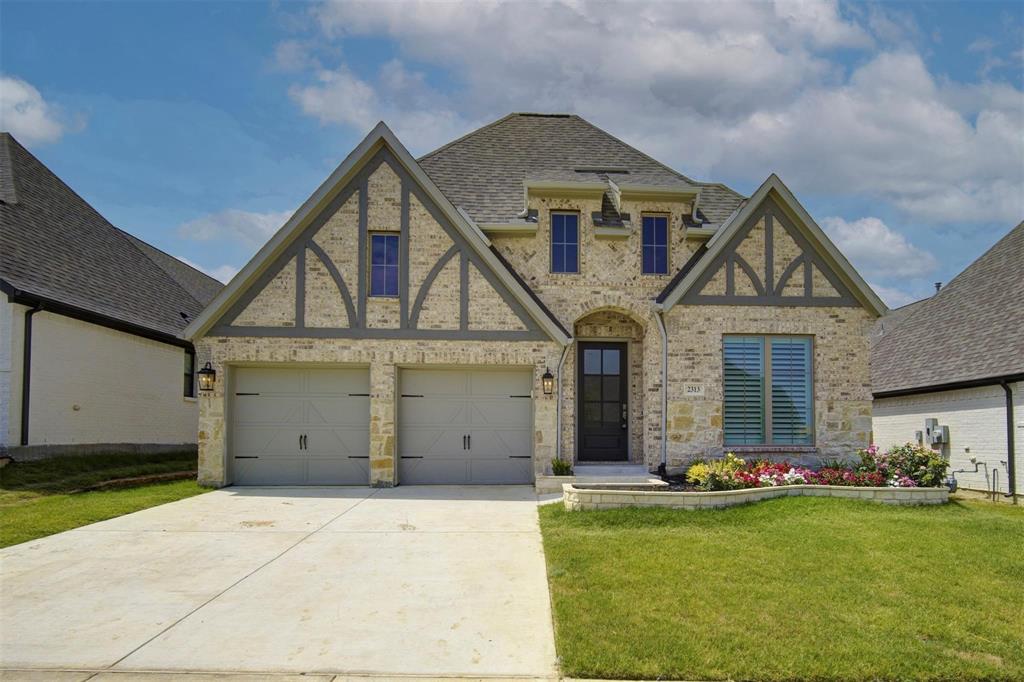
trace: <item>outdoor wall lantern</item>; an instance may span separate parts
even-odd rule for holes
[[[547,367],[542,379],[542,387],[544,395],[552,395],[554,388],[554,377]]]
[[[216,372],[212,367],[210,362],[206,362],[204,367],[198,371],[198,380],[200,390],[206,392],[212,391],[216,380]]]

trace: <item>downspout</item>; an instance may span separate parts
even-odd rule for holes
[[[571,345],[571,341],[563,349],[556,371],[557,390],[556,393],[556,449],[555,458],[561,460],[562,450],[562,431],[561,427],[562,415],[562,380],[563,366]]]
[[[26,447],[29,443],[29,422],[30,400],[31,370],[32,328],[32,317],[43,309],[42,302],[37,302],[35,306],[26,310],[24,316],[23,341],[23,361],[22,380],[20,444]]]
[[[1005,496],[1015,500],[1016,492],[1015,463],[1016,456],[1015,447],[1014,419],[1013,404],[1013,392],[1008,382],[1004,379],[999,382],[1005,392],[1005,400],[1007,439],[1007,462],[1008,492]]]
[[[656,312],[661,340],[662,349],[661,370],[661,404],[660,427],[661,438],[660,449],[660,462],[657,472],[663,479],[667,477],[667,411],[668,371],[668,337],[663,315],[663,310],[657,308]]]

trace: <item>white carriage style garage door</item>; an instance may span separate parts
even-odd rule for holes
[[[478,369],[468,370],[406,369],[401,371],[398,413],[399,431],[399,484],[493,484],[532,483],[532,370]]]
[[[239,485],[367,485],[369,480],[369,375],[367,369],[342,369],[238,368],[234,373],[231,419],[231,459],[233,483]]]

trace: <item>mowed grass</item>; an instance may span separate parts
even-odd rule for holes
[[[17,462],[0,469],[0,547],[4,547],[198,494],[206,491],[191,480],[135,485],[104,490],[76,492],[93,485],[112,480],[167,473],[196,470],[196,457],[187,453],[152,455],[98,455],[82,457],[60,457],[32,462]]]
[[[731,509],[690,512],[658,509],[567,512],[559,505],[545,505],[540,511],[562,673],[569,677],[762,680],[881,679],[1024,679],[1024,509],[984,502],[956,502],[936,507],[893,507],[858,501],[818,498],[783,498]]]

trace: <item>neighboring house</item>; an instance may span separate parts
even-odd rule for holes
[[[850,454],[869,441],[871,424],[868,330],[885,307],[775,175],[747,199],[719,184],[694,182],[574,115],[511,114],[416,160],[382,122],[373,130],[184,332],[218,374],[212,393],[200,397],[200,479],[206,483],[353,484],[532,482],[559,457],[578,464],[615,462],[653,469],[681,467],[693,458],[720,455],[726,449],[807,460]]]
[[[872,335],[872,378],[874,398],[874,440],[881,447],[917,441],[919,431],[922,440],[931,445],[925,421],[934,418],[938,427],[947,426],[948,442],[933,444],[947,454],[962,488],[1020,494],[1024,488],[1024,463],[1021,456],[1024,420],[1024,222],[1016,227],[932,297],[897,310],[879,320]]]
[[[0,133],[0,328],[0,449],[17,457],[56,452],[74,453],[105,450],[155,450],[195,443],[198,407],[195,399],[194,348],[180,336],[187,323],[220,291],[222,284],[113,226],[7,133]]]

